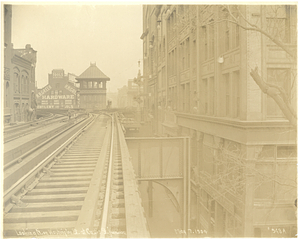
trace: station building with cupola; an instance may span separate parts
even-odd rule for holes
[[[106,82],[111,80],[110,79],[110,78],[103,73],[96,65],[96,63],[90,63],[90,66],[78,77],[76,77],[77,82],[80,84],[80,108],[82,108],[90,110],[98,110],[105,109],[106,107]]]

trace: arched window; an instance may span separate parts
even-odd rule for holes
[[[28,72],[26,70],[22,70],[21,75],[21,90],[22,94],[28,94],[29,92],[29,79]]]
[[[21,82],[20,75],[18,75],[18,93],[22,92],[21,91]]]
[[[28,76],[25,76],[25,93],[28,94],[29,90],[29,83]]]
[[[20,93],[20,70],[16,67],[14,67],[13,83],[13,89],[14,93]]]
[[[22,94],[25,93],[25,78],[23,74],[21,77],[21,88],[20,86],[21,90],[20,91]]]
[[[18,93],[18,73],[16,72],[14,72],[14,92],[17,93]]]

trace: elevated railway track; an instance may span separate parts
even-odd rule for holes
[[[7,169],[4,181],[4,200],[3,237],[54,237],[58,236],[79,237],[122,237],[150,237],[148,230],[134,176],[133,170],[128,159],[129,154],[126,150],[126,143],[119,123],[113,116],[101,114],[92,116],[81,122],[64,136],[56,140],[55,147],[49,145],[48,156],[36,157],[33,164],[29,158],[26,166],[18,164]],[[24,173],[20,175],[18,171],[21,166]]]

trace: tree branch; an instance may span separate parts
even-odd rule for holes
[[[293,111],[291,105],[290,107],[288,102],[287,102],[282,98],[280,90],[276,87],[271,86],[267,84],[263,81],[258,73],[258,70],[256,66],[255,70],[251,69],[250,75],[264,93],[272,97],[284,114],[296,131],[297,129],[297,118],[295,112]]]

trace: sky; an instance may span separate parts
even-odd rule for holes
[[[97,67],[111,79],[107,85],[108,91],[117,92],[117,89],[127,84],[128,79],[133,79],[138,74],[138,61],[141,61],[141,72],[142,70],[142,41],[140,37],[142,34],[142,4],[134,3],[129,5],[121,4],[110,5],[102,3],[101,4],[93,3],[79,5],[68,3],[61,5],[57,3],[51,5],[44,3],[33,3],[30,5],[23,5],[14,3],[12,7],[12,42],[15,49],[25,48],[25,44],[30,44],[33,49],[37,51],[36,78],[38,88],[42,88],[48,84],[48,75],[54,69],[64,69],[65,74],[72,73],[79,76],[82,73],[89,67],[91,62],[96,62]]]

